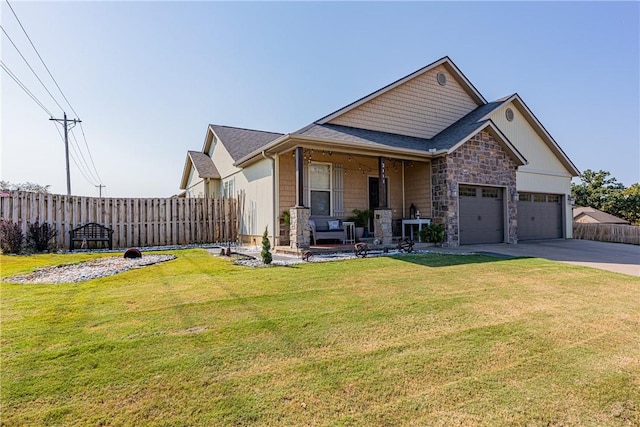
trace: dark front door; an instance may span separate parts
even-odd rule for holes
[[[368,183],[369,191],[369,208],[372,210],[380,206],[380,202],[379,179],[378,177],[369,177],[369,185]],[[368,228],[371,233],[375,231],[373,227],[373,215],[370,216]]]

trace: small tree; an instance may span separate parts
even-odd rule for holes
[[[271,245],[268,236],[268,226],[266,226],[262,238],[262,247],[261,256],[264,264],[271,264],[272,260],[272,256],[270,251]]]
[[[423,242],[434,243],[438,244],[444,242],[446,238],[444,227],[440,224],[432,223],[424,227],[420,231],[420,237]]]
[[[0,224],[0,248],[3,253],[10,253],[17,254],[21,252],[24,241],[24,235],[18,223],[14,223],[10,220],[1,219]]]
[[[52,247],[52,240],[57,235],[57,231],[50,224],[46,223],[40,224],[37,222],[28,225],[27,241],[27,245],[35,251],[40,252],[49,251]]]

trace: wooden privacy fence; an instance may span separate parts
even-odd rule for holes
[[[578,239],[593,240],[610,242],[634,244],[640,244],[640,226],[636,226],[619,224],[607,224],[585,223],[573,222],[573,238]]]
[[[103,198],[15,192],[3,193],[0,198],[0,218],[9,219],[20,224],[26,237],[27,223],[50,223],[57,231],[56,244],[57,248],[69,248],[69,231],[86,223],[95,222],[113,229],[113,244],[116,248],[176,245],[208,243],[223,243],[236,240],[238,233],[239,217],[236,199],[185,198]]]

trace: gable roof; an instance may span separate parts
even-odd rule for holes
[[[479,107],[456,122],[438,134],[434,138],[428,139],[326,123],[327,124],[314,123],[293,134],[288,134],[257,149],[235,162],[239,166],[245,166],[258,157],[263,150],[277,152],[280,145],[284,150],[293,141],[299,140],[311,142],[320,141],[326,144],[344,145],[381,152],[391,152],[415,155],[425,158],[451,153],[470,138],[481,131],[488,130],[492,135],[514,159],[518,165],[522,165],[528,163],[524,157],[490,119],[483,118],[502,105],[499,100]]]
[[[207,154],[196,151],[188,151],[182,178],[181,180],[180,189],[186,189],[186,188],[192,168],[194,168],[197,175],[201,178],[220,179],[220,175],[215,165],[212,160]]]
[[[562,164],[573,176],[577,176],[581,173],[553,138],[538,119],[529,108],[519,95],[518,93],[514,93],[514,94],[496,101],[496,102],[500,102],[500,105],[512,103],[525,118],[530,125],[541,138]],[[495,109],[486,113],[483,118],[488,119],[492,114]]]
[[[212,133],[216,135],[217,139],[225,148],[235,162],[248,154],[257,150],[275,140],[283,136],[283,134],[263,131],[210,124],[209,129]],[[209,135],[205,140],[205,146],[202,152],[208,152],[208,147],[211,143]]]
[[[472,99],[479,105],[485,104],[488,102],[459,69],[448,56],[446,56],[388,85],[368,95],[363,97],[352,103],[316,121],[317,124],[324,124],[356,108],[365,103],[386,93],[410,80],[415,78],[441,65],[445,66],[446,68],[453,76]]]
[[[588,216],[595,220],[594,222],[600,223],[617,224],[629,224],[629,221],[623,219],[591,207],[578,207],[573,209],[573,216],[574,220],[578,220],[581,217]]]

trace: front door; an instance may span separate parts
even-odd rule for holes
[[[373,210],[374,209],[380,206],[380,202],[379,195],[380,197],[379,184],[379,177],[369,177],[368,188],[369,186],[369,209]],[[373,220],[373,215],[370,216],[368,228],[371,233],[375,232],[373,225],[374,221]]]

